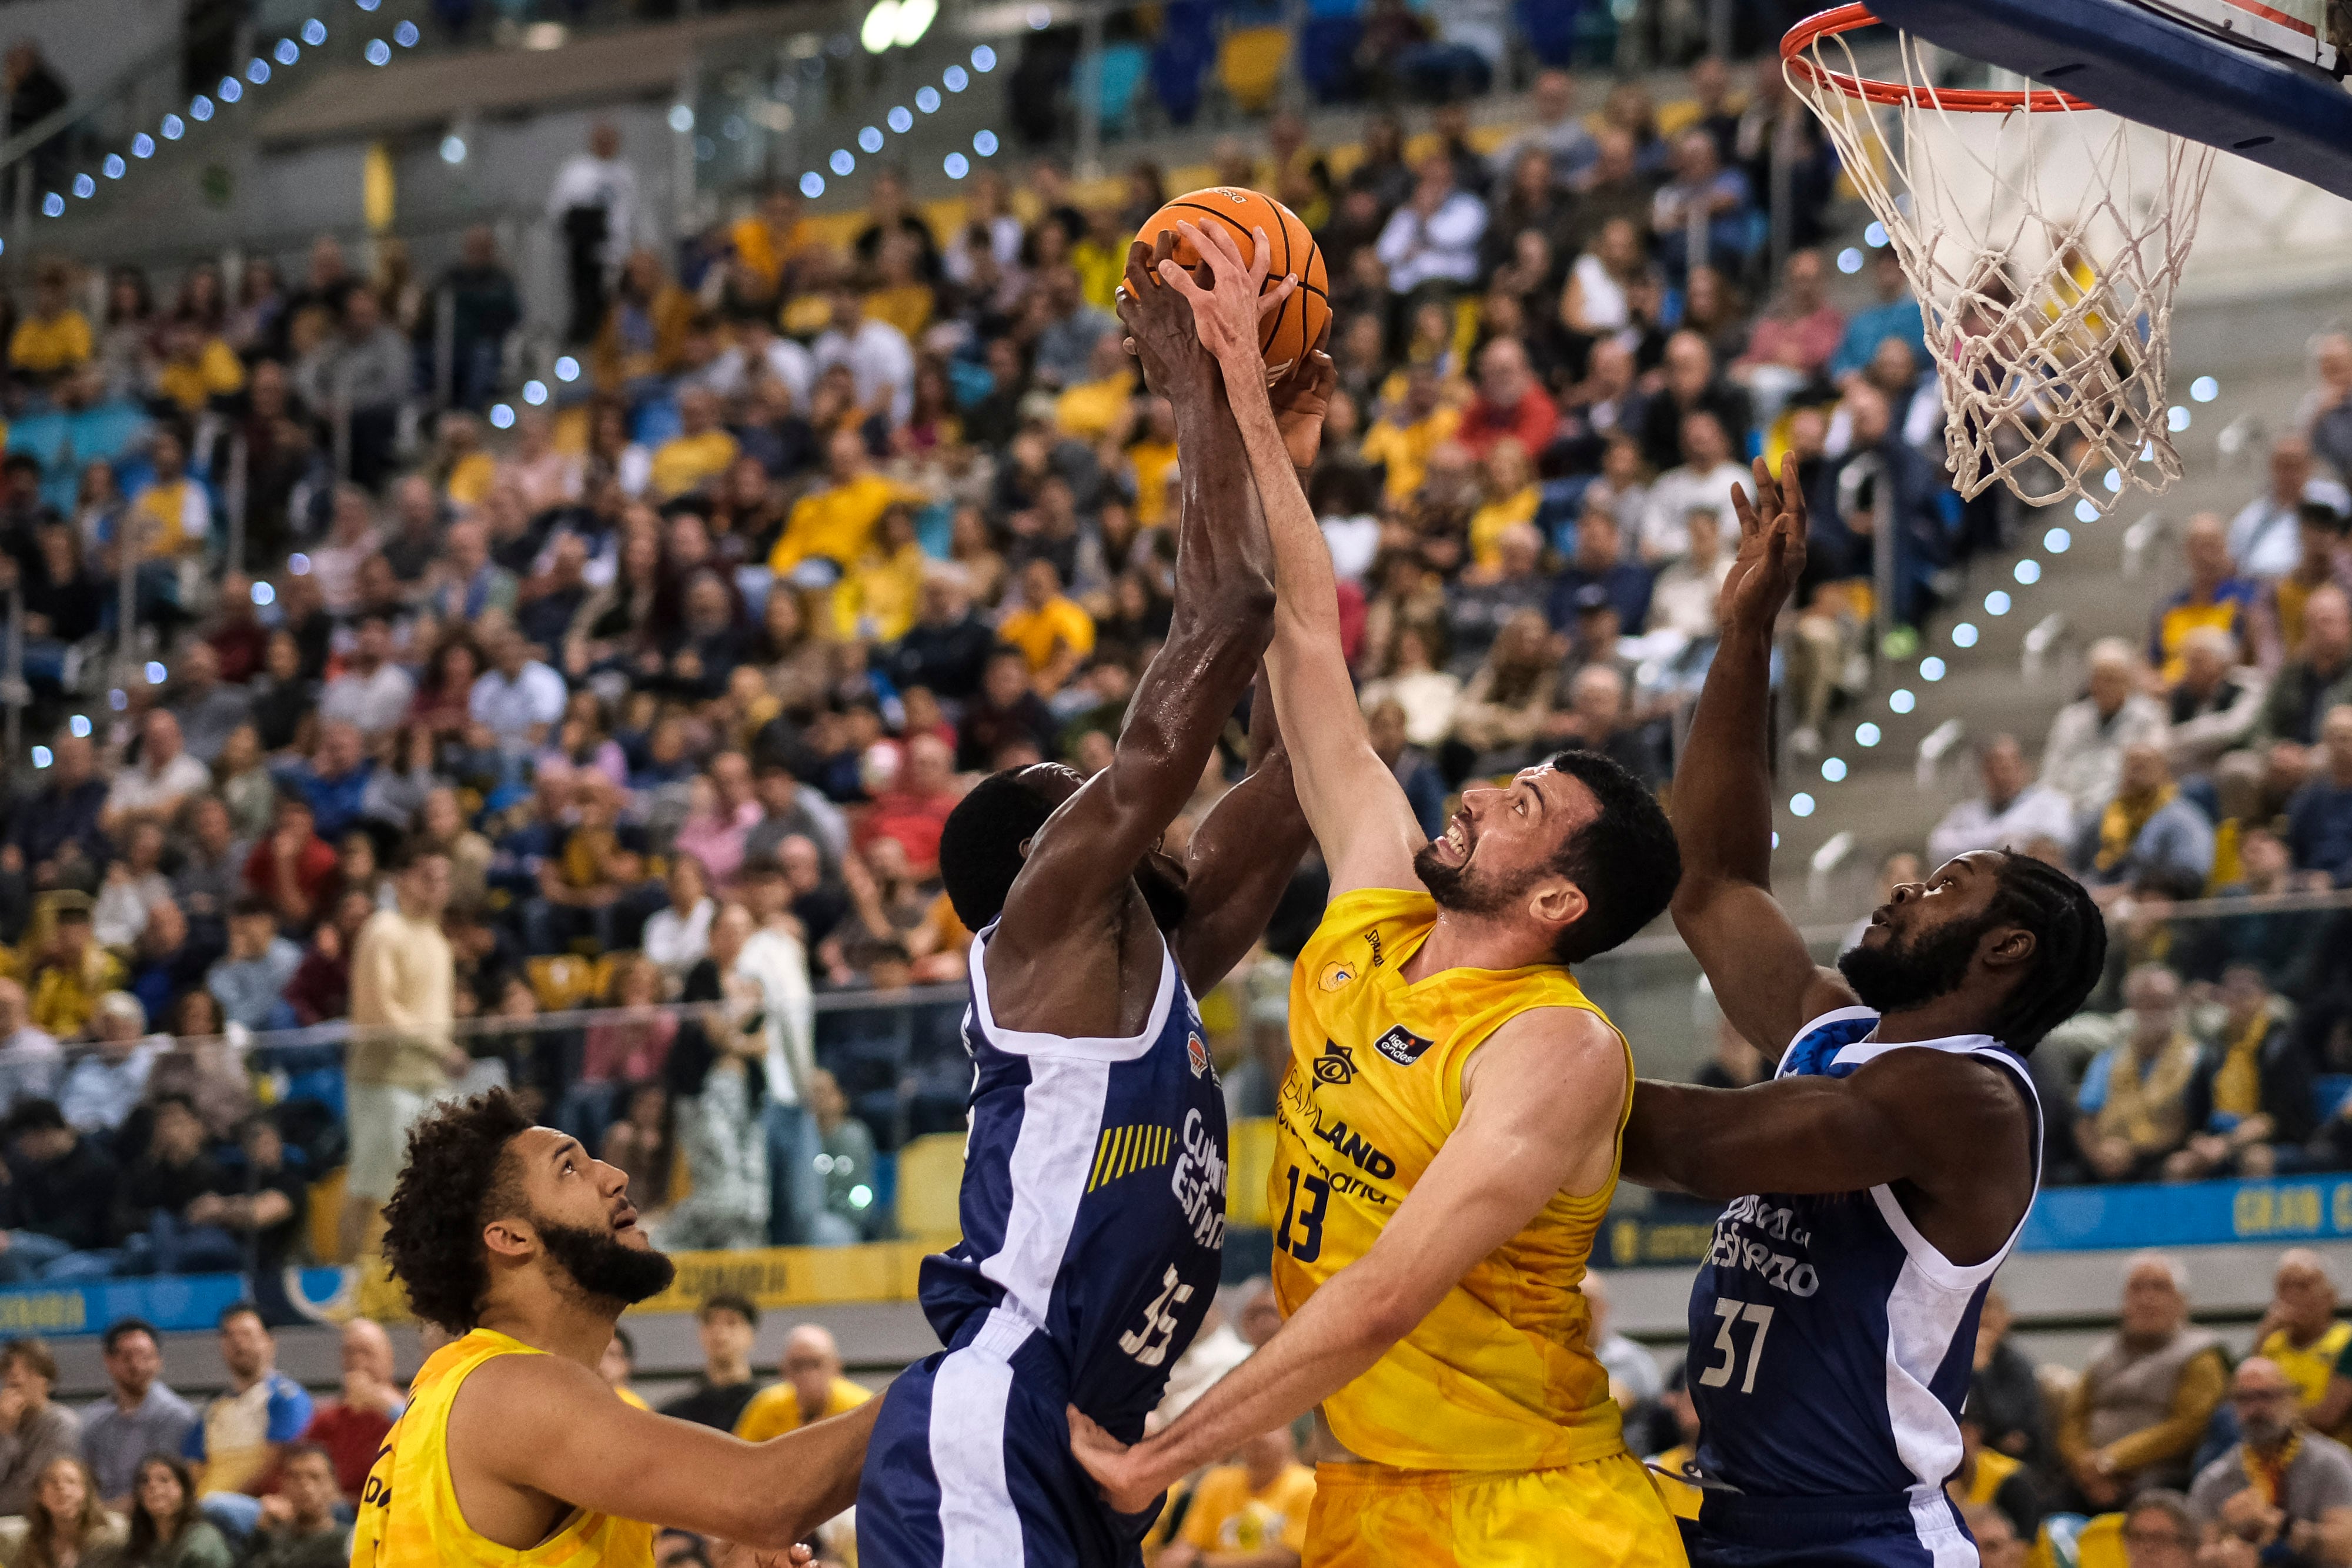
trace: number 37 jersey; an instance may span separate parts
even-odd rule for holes
[[[1566,969],[1549,964],[1507,971],[1455,968],[1409,983],[1400,971],[1433,930],[1437,907],[1423,891],[1364,889],[1335,898],[1293,969],[1290,1008],[1292,1057],[1278,1103],[1269,1201],[1274,1230],[1273,1280],[1282,1311],[1294,1313],[1322,1282],[1367,1252],[1462,1120],[1462,1073],[1473,1051],[1510,1018],[1539,1009],[1576,1008],[1601,1016]],[[1622,1451],[1619,1415],[1590,1343],[1590,1313],[1579,1284],[1617,1178],[1613,1154],[1608,1180],[1582,1197],[1557,1193],[1529,1223],[1467,1272],[1410,1334],[1322,1407],[1338,1439],[1360,1458],[1402,1469],[1522,1472],[1570,1465]],[[1630,1052],[1623,1058],[1628,1105],[1633,1074]]]
[[[948,1252],[925,1259],[919,1276],[921,1305],[942,1343],[951,1346],[990,1315],[1015,1318],[1055,1345],[1078,1407],[1123,1439],[1135,1440],[1212,1303],[1220,1281],[1228,1167],[1224,1104],[1194,1003],[1171,957],[1163,951],[1157,992],[1145,1030],[1131,1039],[1076,1039],[1010,1030],[996,1023],[983,958],[993,926],[975,939],[971,956],[971,999],[963,1040],[976,1066],[960,1208],[963,1239]]]
[[[1688,1387],[1703,1427],[1696,1462],[1704,1477],[1758,1498],[1888,1498],[1906,1493],[1940,1503],[1940,1485],[1962,1459],[1958,1416],[1969,1385],[1978,1320],[1992,1276],[2015,1243],[2016,1231],[1993,1257],[1969,1267],[1949,1263],[1914,1227],[1890,1186],[1831,1195],[1753,1195],[1734,1201],[1717,1220],[1708,1256],[1695,1281],[1689,1312]],[[1826,1014],[1801,1030],[1775,1075],[1846,1076],[1890,1050],[1932,1050],[1979,1057],[2011,1074],[2033,1111],[2031,1145],[2038,1184],[2042,1113],[2023,1061],[1990,1037],[1977,1035],[1886,1045],[1872,1040],[1878,1015],[1856,1007]],[[1916,1115],[1935,1116],[1934,1104],[1920,1104]]]

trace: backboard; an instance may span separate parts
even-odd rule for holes
[[[1958,55],[1998,66],[2123,117],[2239,154],[2347,198],[2352,198],[2352,95],[2330,72],[2342,62],[2330,37],[2323,0],[2162,0],[2164,9],[2129,0],[1870,0],[1879,19]]]

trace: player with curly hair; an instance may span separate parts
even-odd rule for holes
[[[852,1503],[877,1402],[761,1445],[625,1405],[597,1371],[622,1310],[667,1288],[675,1268],[646,1239],[619,1169],[591,1157],[571,1135],[530,1123],[502,1090],[437,1108],[410,1132],[406,1164],[387,1209],[383,1254],[419,1316],[459,1336],[430,1355],[363,1488],[353,1542],[355,1568],[437,1568],[444,1564],[563,1564],[565,1568],[639,1568],[651,1563],[654,1525],[678,1527],[780,1552]]]

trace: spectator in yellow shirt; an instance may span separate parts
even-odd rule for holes
[[[1098,338],[1089,358],[1089,379],[1072,385],[1055,398],[1055,419],[1059,433],[1074,439],[1095,442],[1113,433],[1129,411],[1136,383],[1131,360],[1124,349],[1121,333],[1107,333]]]
[[[2326,1261],[2312,1249],[2294,1248],[2281,1254],[2273,1277],[2273,1298],[2260,1324],[2254,1354],[2274,1361],[2296,1389],[2300,1408],[2308,1418],[2324,1401],[2331,1378],[2352,1340],[2352,1324],[2336,1321],[2337,1292]],[[2341,1412],[2329,1412],[2338,1417],[2333,1435],[2344,1429]]]
[[[887,234],[880,242],[877,265],[877,287],[864,296],[864,315],[897,329],[911,342],[919,341],[931,321],[936,308],[936,292],[919,274],[919,249],[917,240],[904,232]]]
[[[1166,399],[1153,395],[1145,402],[1142,434],[1126,452],[1135,482],[1134,518],[1139,528],[1150,529],[1169,526],[1172,521],[1172,485],[1178,471],[1178,451],[1175,442],[1172,407]]]
[[[131,520],[133,538],[141,543],[142,559],[168,562],[197,552],[209,532],[209,499],[203,486],[185,475],[186,452],[184,439],[175,430],[159,426],[150,439],[152,478],[132,499]]]
[[[921,499],[917,493],[872,471],[863,435],[854,427],[835,430],[826,442],[826,484],[795,501],[769,561],[777,577],[786,576],[809,559],[821,557],[845,568],[861,559],[872,543],[885,510],[894,502]]]
[[[767,298],[775,299],[780,296],[787,268],[799,256],[806,245],[800,216],[801,197],[787,186],[774,186],[763,193],[757,212],[735,223],[730,235],[738,261],[763,284]]]
[[[1213,1468],[1201,1478],[1175,1540],[1157,1555],[1152,1568],[1297,1568],[1303,1552],[1315,1490],[1314,1471],[1297,1461],[1292,1431],[1285,1425],[1253,1439],[1242,1448],[1239,1463]]]
[[[1422,487],[1430,454],[1442,443],[1452,438],[1459,423],[1459,411],[1441,405],[1439,381],[1433,367],[1418,364],[1410,371],[1400,407],[1375,422],[1365,433],[1360,451],[1366,462],[1385,465],[1385,488],[1388,498],[1400,502],[1410,498]]]
[[[90,360],[93,350],[92,333],[87,318],[69,302],[70,274],[65,262],[52,261],[43,265],[37,276],[33,312],[18,324],[8,344],[8,360],[11,369],[22,377],[43,383],[58,381]]]
[[[246,379],[243,364],[232,349],[218,335],[208,335],[199,323],[184,320],[173,323],[165,332],[165,357],[154,374],[154,390],[192,417],[201,413],[214,398],[232,396],[244,389]]]
[[[121,961],[93,940],[89,898],[77,890],[55,894],[47,939],[37,946],[29,936],[25,946],[35,953],[28,1015],[33,1024],[61,1041],[79,1038],[88,1027],[100,998],[124,985],[127,976]]]
[[[1017,580],[1019,597],[999,622],[1000,639],[1023,653],[1039,695],[1047,696],[1061,687],[1092,652],[1096,642],[1093,620],[1083,608],[1064,595],[1060,573],[1052,561],[1041,557],[1029,560],[1020,570]]]
[[[650,484],[656,498],[665,502],[699,489],[726,472],[735,461],[740,449],[736,438],[720,423],[721,405],[717,394],[707,387],[689,386],[677,395],[681,428],[680,434],[660,445],[652,457]]]
[[[801,1427],[850,1411],[873,1397],[871,1392],[842,1375],[842,1361],[833,1334],[818,1325],[802,1324],[793,1329],[786,1338],[779,1371],[782,1381],[755,1394],[736,1422],[735,1436],[747,1441],[761,1442],[797,1430]]]
[[[591,351],[598,390],[635,396],[647,379],[673,374],[685,364],[685,346],[697,315],[695,300],[666,275],[659,256],[648,249],[634,252],[624,266],[617,289]]]
[[[497,463],[483,447],[482,425],[477,417],[465,410],[452,410],[443,414],[438,433],[439,447],[434,465],[442,495],[452,507],[465,512],[479,505],[488,496],[496,478]]]
[[[833,593],[837,633],[845,640],[894,644],[908,632],[919,609],[927,560],[918,540],[913,506],[895,500],[884,511],[876,545],[852,566]]]

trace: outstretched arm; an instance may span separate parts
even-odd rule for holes
[[[1192,300],[1202,340],[1215,355],[1234,414],[1271,541],[1276,594],[1273,643],[1265,658],[1273,694],[1289,745],[1298,799],[1330,871],[1333,895],[1365,886],[1416,886],[1412,860],[1425,841],[1402,789],[1372,748],[1340,646],[1336,580],[1326,544],[1295,472],[1294,457],[1267,392],[1256,324],[1227,289],[1226,279],[1247,275],[1236,243],[1222,224],[1197,228],[1179,224],[1219,280],[1214,290],[1202,290],[1181,274],[1171,282]],[[1278,390],[1288,407],[1327,396],[1334,373],[1328,355],[1317,349]],[[1301,432],[1308,458],[1320,434],[1318,417],[1310,433]],[[1266,235],[1255,231],[1255,255],[1266,255]]]
[[[1979,1183],[1997,1182],[2004,1162],[1996,1157],[2017,1134],[2023,1106],[2000,1071],[1963,1057],[1926,1051],[1894,1051],[1871,1060],[1847,1076],[1794,1075],[1743,1089],[1725,1090],[1644,1080],[1638,1083],[1623,1144],[1622,1167],[1629,1180],[1719,1202],[1757,1192],[1811,1194],[1853,1193],[1899,1180],[1935,1182],[1938,1172],[1969,1169]]]
[[[1258,1352],[1221,1380],[1171,1427],[1132,1448],[1123,1447],[1072,1406],[1073,1450],[1116,1509],[1133,1511],[1190,1470],[1223,1458],[1249,1437],[1286,1423],[1361,1375],[1413,1330],[1474,1266],[1528,1224],[1555,1194],[1593,1192],[1608,1180],[1613,1134],[1627,1088],[1624,1047],[1613,1028],[1582,1009],[1543,1009],[1511,1019],[1478,1049],[1465,1070],[1465,1105],[1460,1123],[1363,1258],[1333,1274]]]
[[[1237,452],[1224,392],[1184,302],[1148,274],[1156,252],[1139,243],[1131,246],[1118,310],[1152,389],[1169,398],[1175,413],[1182,486],[1173,618],[1168,637],[1136,688],[1111,763],[1065,802],[1036,842],[1007,898],[998,938],[1015,953],[1043,950],[1124,895],[1132,870],[1192,795],[1223,727],[1249,685],[1270,637],[1274,590],[1263,513]],[[1258,308],[1255,278],[1218,285],[1249,291],[1248,308]],[[1173,250],[1173,238],[1162,235],[1155,255],[1163,261]],[[1221,442],[1229,457],[1222,462],[1192,455],[1213,452]]]
[[[502,1498],[518,1503],[533,1493],[587,1510],[696,1531],[779,1552],[854,1503],[868,1437],[884,1401],[871,1399],[854,1411],[762,1444],[747,1443],[709,1427],[646,1412],[620,1403],[595,1372],[558,1355],[498,1357],[472,1375],[450,1415],[450,1464],[477,1529],[489,1522]],[[489,1483],[478,1490],[464,1484],[471,1477]]]
[[[1853,995],[1835,971],[1816,967],[1795,926],[1770,893],[1771,785],[1768,729],[1769,673],[1775,620],[1804,565],[1806,507],[1790,459],[1777,483],[1760,459],[1753,466],[1758,496],[1752,504],[1737,486],[1731,497],[1741,528],[1740,549],[1719,598],[1720,643],[1706,678],[1672,789],[1671,810],[1684,871],[1671,906],[1676,928],[1705,970],[1727,1018],[1749,1040],[1775,1056],[1804,1023],[1832,1009],[1854,1004]]]
[[[1188,852],[1188,913],[1174,939],[1178,964],[1194,995],[1205,995],[1256,944],[1310,841],[1265,674],[1261,669],[1252,706],[1249,769],[1243,780],[1220,800],[1193,833]]]

